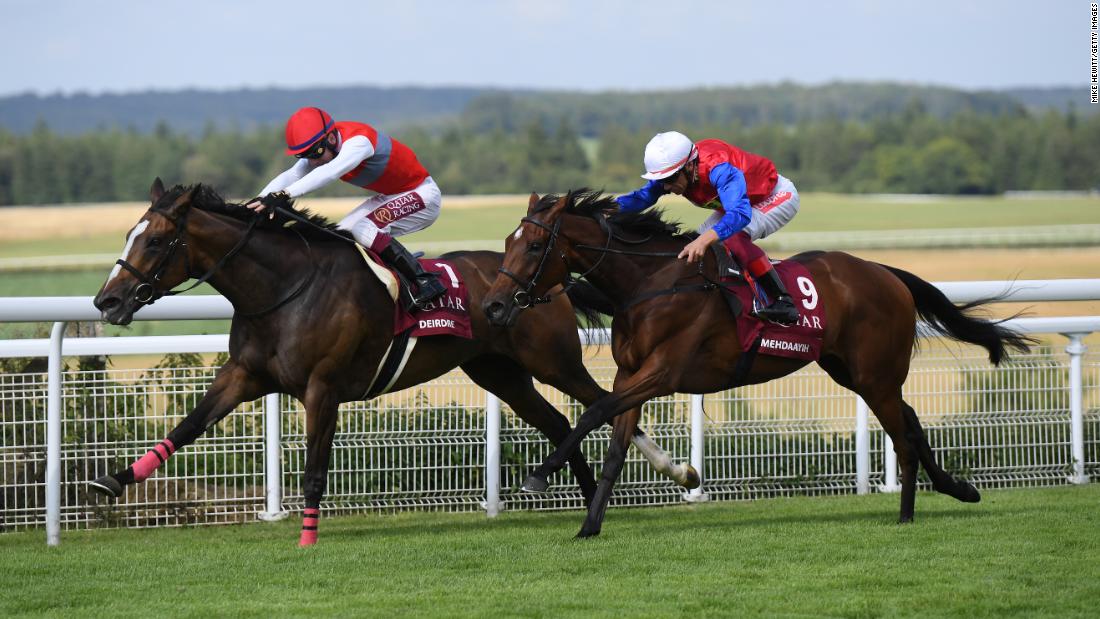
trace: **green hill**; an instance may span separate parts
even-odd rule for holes
[[[261,126],[279,126],[295,108],[313,103],[327,108],[336,118],[363,119],[387,128],[413,125],[430,128],[460,119],[475,129],[515,131],[535,119],[566,119],[582,136],[598,136],[609,126],[631,129],[671,125],[788,124],[817,119],[869,120],[898,114],[915,106],[941,119],[965,111],[991,115],[1014,114],[1022,110],[1065,109],[1069,101],[1083,100],[1080,89],[1062,88],[972,92],[942,87],[885,83],[833,83],[815,86],[784,84],[672,91],[613,91],[593,93],[475,88],[386,88],[363,86],[281,89],[149,91],[125,94],[17,95],[0,98],[0,127],[18,135],[28,134],[40,121],[60,135],[82,134],[108,129],[128,129],[151,134],[160,123],[177,132],[196,136],[210,129],[248,131]],[[1095,106],[1078,106],[1080,113],[1094,112]]]

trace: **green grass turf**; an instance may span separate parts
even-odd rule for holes
[[[915,617],[1095,616],[1100,590],[1100,538],[1095,534],[1100,485],[1079,487],[987,491],[982,504],[962,504],[938,494],[918,494],[916,524],[896,525],[898,495],[884,495],[777,499],[652,509],[612,509],[600,538],[574,541],[582,513],[505,513],[492,521],[479,514],[454,515],[423,513],[322,518],[318,547],[297,549],[298,518],[275,524],[177,529],[63,532],[61,546],[47,549],[41,529],[0,536],[0,550],[5,558],[0,615],[105,616],[269,616],[703,617],[770,616]]]

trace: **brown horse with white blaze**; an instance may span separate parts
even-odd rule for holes
[[[531,197],[528,212],[515,232],[507,238],[504,265],[484,300],[484,311],[494,325],[518,325],[526,308],[557,297],[553,290],[573,280],[570,273],[580,273],[608,298],[604,304],[613,308],[612,349],[618,368],[612,392],[584,411],[572,433],[523,485],[527,491],[545,491],[549,474],[561,468],[589,431],[612,419],[629,418],[630,424],[618,424],[580,537],[598,535],[614,482],[621,470],[632,429],[646,400],[675,393],[711,393],[743,385],[765,382],[792,373],[809,361],[760,355],[739,383],[734,378],[741,352],[736,320],[720,292],[699,282],[717,280],[716,257],[708,253],[701,267],[675,258],[692,236],[681,234],[678,225],[663,221],[660,211],[621,214],[612,198],[584,190],[561,196]],[[863,397],[892,439],[902,474],[900,522],[913,520],[918,463],[924,466],[936,490],[969,503],[981,498],[974,486],[951,476],[939,466],[914,411],[901,395],[914,347],[918,314],[939,334],[986,348],[994,365],[1006,357],[1006,347],[1027,350],[1029,339],[996,323],[971,316],[969,311],[991,300],[955,306],[936,288],[913,274],[837,252],[811,252],[792,257],[809,271],[827,316],[819,364],[833,380]]]
[[[301,545],[316,543],[320,504],[325,491],[339,404],[366,398],[393,337],[394,302],[385,284],[367,268],[350,235],[315,216],[293,213],[289,201],[273,220],[221,199],[212,189],[201,185],[166,190],[158,178],[149,193],[152,205],[130,232],[124,253],[93,302],[107,322],[128,325],[137,310],[167,294],[190,278],[207,281],[231,302],[235,310],[230,332],[229,358],[200,402],[159,444],[125,470],[90,481],[92,489],[112,497],[122,496],[125,486],[145,480],[175,451],[189,444],[241,404],[274,392],[290,394],[305,404],[307,448],[303,487],[305,504]],[[481,301],[502,261],[500,253],[477,251],[446,254],[468,289],[473,338],[443,335],[421,338],[389,391],[415,386],[460,366],[476,384],[497,395],[521,417],[557,444],[569,434],[569,421],[535,390],[533,377],[588,405],[607,395],[584,369],[574,307],[563,297],[519,321],[512,330],[492,326],[480,311]],[[689,466],[675,465],[642,433],[634,438],[659,469],[687,487],[698,486],[698,477]],[[594,497],[595,481],[583,454],[567,458],[587,503]]]

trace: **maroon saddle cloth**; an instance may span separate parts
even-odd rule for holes
[[[409,314],[399,303],[395,320],[395,334],[411,328],[413,338],[434,335],[452,335],[472,339],[471,321],[468,306],[468,290],[457,269],[450,262],[439,259],[426,259],[420,258],[420,262],[425,271],[436,273],[446,289],[445,293],[427,304],[424,309]]]
[[[407,304],[400,301],[400,296],[409,297],[406,291],[398,292],[398,287],[404,287],[405,283],[374,253],[358,246],[374,272],[388,288],[395,303],[394,334],[401,334],[411,329],[410,337],[421,337],[435,335],[450,335],[472,339],[471,319],[468,308],[468,291],[459,271],[450,261],[434,258],[419,258],[420,262],[425,271],[435,273],[446,289],[445,293],[428,304],[425,309],[413,312],[408,311]]]
[[[737,316],[737,326],[742,351],[748,351],[759,336],[758,354],[762,354],[813,361],[818,360],[820,356],[826,319],[820,296],[808,270],[800,262],[782,261],[773,265],[790,293],[799,314],[799,321],[790,327],[759,319],[751,315],[754,299],[753,291],[740,274],[729,274],[721,279],[723,286],[735,294],[744,309]]]

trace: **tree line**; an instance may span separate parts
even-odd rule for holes
[[[1071,110],[1033,113],[1021,108],[994,115],[964,110],[944,118],[915,101],[901,112],[862,120],[835,117],[788,122],[682,122],[673,126],[604,124],[600,135],[586,138],[569,117],[528,117],[519,124],[487,126],[481,112],[438,127],[380,128],[412,147],[446,194],[557,192],[584,186],[620,191],[640,185],[644,145],[655,132],[676,129],[697,140],[714,136],[768,157],[803,191],[989,194],[1012,190],[1085,190],[1100,187],[1100,114],[1080,115]],[[206,182],[228,198],[249,198],[295,160],[283,155],[282,128],[270,125],[248,130],[219,130],[212,125],[198,136],[177,131],[162,122],[151,133],[112,129],[77,135],[61,135],[42,122],[23,136],[0,129],[0,205],[17,205],[144,200],[153,177],[159,176],[169,183]],[[362,190],[336,182],[318,195],[357,195]]]

